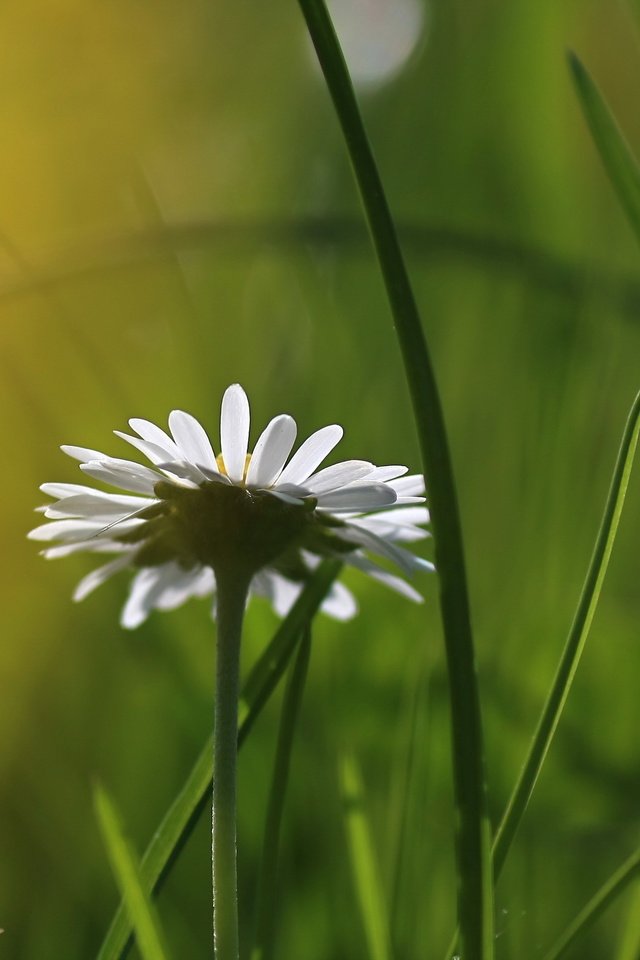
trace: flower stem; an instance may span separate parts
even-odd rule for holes
[[[237,740],[240,646],[242,625],[250,578],[234,570],[216,571],[217,595],[217,646],[213,773],[212,838],[213,914],[214,952],[216,960],[239,960],[237,887],[236,820]]]

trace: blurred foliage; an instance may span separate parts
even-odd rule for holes
[[[297,416],[301,435],[334,420],[347,428],[340,454],[417,465],[417,451],[395,339],[337,127],[312,59],[296,4],[139,3],[28,0],[0,10],[3,172],[0,182],[0,407],[7,457],[2,566],[3,641],[0,662],[0,947],[7,958],[85,960],[96,951],[117,899],[92,813],[91,782],[97,776],[114,795],[139,849],[143,848],[211,730],[214,632],[205,603],[157,617],[131,636],[116,626],[126,584],[120,580],[74,608],[69,593],[88,565],[81,558],[46,565],[24,538],[44,480],[77,481],[77,468],[56,449],[66,441],[117,453],[123,446],[109,433],[135,415],[163,421],[173,406],[190,410],[216,434],[219,398],[226,384],[240,379],[252,399],[255,430],[282,410]],[[405,68],[386,84],[362,92],[364,114],[405,244],[444,400],[462,508],[483,699],[492,810],[498,818],[515,778],[577,602],[626,414],[640,381],[640,283],[638,251],[582,119],[566,66],[565,48],[575,48],[607,96],[630,142],[640,153],[638,9],[626,3],[528,0],[431,1],[423,37]],[[348,625],[318,621],[283,833],[279,944],[281,957],[365,959],[367,942],[356,911],[335,761],[344,748],[359,759],[382,880],[396,903],[393,939],[397,958],[441,956],[452,930],[454,898],[446,684],[434,578],[421,582],[428,603],[419,609],[352,574],[362,614]],[[637,744],[640,495],[634,474],[601,605],[562,725],[497,892],[499,957],[538,956],[637,843],[639,766]],[[196,959],[210,956],[209,828],[202,822],[165,885],[158,904],[173,954]],[[272,703],[244,747],[240,765],[241,907],[247,946],[277,718]],[[586,960],[612,955],[632,905],[632,891],[599,922],[577,954]],[[265,604],[255,602],[248,616],[243,662],[252,663],[277,623]]]

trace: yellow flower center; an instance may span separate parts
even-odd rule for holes
[[[224,476],[228,476],[228,474],[222,453],[220,453],[216,458],[216,462],[219,472]],[[244,468],[241,483],[245,483],[249,465],[251,460],[251,454],[246,454]]]

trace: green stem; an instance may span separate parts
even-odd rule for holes
[[[304,631],[296,659],[291,669],[283,700],[276,753],[266,818],[259,878],[258,882],[256,940],[251,956],[253,960],[272,960],[274,954],[278,898],[277,882],[279,845],[285,798],[288,784],[291,756],[296,727],[307,675],[311,649],[311,630],[308,625]]]
[[[217,594],[217,644],[213,774],[212,839],[213,915],[214,953],[216,960],[239,960],[239,949],[237,893],[236,813],[237,747],[240,648],[242,625],[250,579],[234,570],[216,570]]]
[[[398,241],[395,227],[348,73],[324,0],[298,0],[320,63],[347,146],[394,319],[412,400],[428,488],[447,658],[452,722],[452,755],[457,822],[456,846],[461,954],[465,960],[489,960],[493,955],[493,916],[490,829],[486,801],[480,705],[473,646],[460,519],[442,408],[420,317]]]

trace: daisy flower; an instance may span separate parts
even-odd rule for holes
[[[48,543],[42,554],[48,559],[83,553],[111,555],[109,561],[93,570],[75,587],[74,600],[81,600],[123,568],[136,571],[120,621],[125,628],[137,628],[153,610],[175,609],[191,597],[216,596],[216,577],[223,568],[239,571],[250,580],[250,592],[268,598],[279,615],[285,616],[321,558],[332,555],[416,602],[423,598],[403,577],[387,570],[383,561],[391,561],[405,577],[434,566],[404,547],[429,535],[423,528],[430,518],[424,504],[422,475],[407,476],[405,466],[377,466],[365,460],[349,460],[318,469],[343,436],[342,428],[334,423],[313,433],[289,459],[296,440],[296,422],[288,415],[275,416],[259,436],[252,453],[248,453],[250,421],[249,401],[241,385],[229,386],[222,399],[219,456],[201,424],[192,415],[175,409],[169,416],[169,433],[145,419],[130,419],[131,434],[114,432],[149,460],[150,466],[79,446],[62,446],[61,450],[78,461],[85,476],[123,492],[109,492],[82,484],[45,482],[40,489],[55,501],[39,509],[49,521],[29,532],[30,539]],[[336,582],[322,604],[323,611],[339,620],[349,619],[357,610],[355,599],[343,584]]]

